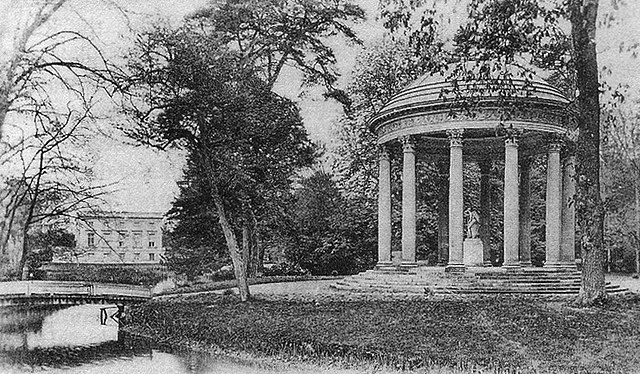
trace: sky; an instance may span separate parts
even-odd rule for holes
[[[184,156],[177,152],[163,152],[130,144],[123,144],[126,140],[116,132],[110,130],[111,138],[96,138],[92,146],[96,154],[95,170],[97,180],[101,183],[114,183],[115,192],[109,197],[109,209],[131,211],[166,212],[178,191],[176,182],[180,179]],[[132,31],[147,27],[161,19],[176,26],[183,17],[206,4],[205,0],[70,0],[67,4],[51,21],[49,27],[56,28],[71,25],[97,40],[107,55],[118,59],[132,43]],[[625,8],[616,13],[620,20],[619,24],[598,30],[598,48],[600,65],[610,67],[613,73],[607,79],[612,82],[629,83],[637,90],[640,86],[640,71],[637,58],[621,57],[620,48],[625,48],[640,40],[640,1],[628,0]],[[334,138],[332,131],[342,112],[339,105],[323,98],[319,89],[312,90],[300,98],[300,74],[292,69],[284,73],[275,88],[277,92],[298,102],[307,129],[312,140],[331,144]],[[353,0],[367,11],[367,21],[354,27],[365,44],[382,38],[384,31],[377,18],[377,0]],[[338,61],[338,68],[342,75],[340,83],[343,87],[348,83],[351,69],[354,65],[359,48],[345,45],[332,40]],[[451,4],[457,0],[440,0],[439,11],[443,16],[442,23],[449,31],[454,30],[463,12],[454,12]],[[612,10],[609,0],[601,0],[600,12],[603,14]],[[113,118],[100,125],[107,129],[118,118],[112,107]]]

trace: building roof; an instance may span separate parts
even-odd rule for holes
[[[432,115],[436,113],[449,113],[453,128],[460,127],[460,114],[468,113],[470,107],[479,111],[519,104],[523,104],[530,108],[535,108],[567,114],[570,101],[557,89],[531,72],[511,65],[496,68],[496,64],[478,62],[455,65],[450,65],[445,73],[425,74],[414,81],[389,100],[369,121],[370,129],[380,137],[381,128],[403,119]],[[431,119],[425,122],[434,123],[433,131],[437,132],[447,128],[443,123],[449,122],[447,116],[440,115],[437,120]],[[531,123],[541,122],[543,131],[551,132],[547,122],[540,120],[540,116],[532,111],[532,118],[518,118]],[[485,114],[487,128],[495,128],[496,121]],[[422,126],[419,133],[428,133],[432,129],[428,126]],[[559,123],[552,123],[560,128],[568,127]]]
[[[125,218],[130,219],[163,219],[164,214],[159,212],[136,212],[114,211],[108,211],[103,212],[99,212],[88,214],[81,215],[82,218],[89,219],[121,219]]]

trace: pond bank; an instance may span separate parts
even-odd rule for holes
[[[126,330],[153,336],[155,341],[201,348],[211,353],[262,359],[279,365],[292,363],[333,368],[358,368],[360,372],[407,370],[450,372],[493,372],[505,370],[526,373],[591,372],[622,373],[631,372],[640,366],[640,298],[636,295],[618,299],[600,308],[574,309],[569,304],[511,297],[465,299],[378,300],[335,298],[304,299],[260,298],[250,303],[240,303],[234,295],[201,294],[154,301],[131,310],[131,324]]]

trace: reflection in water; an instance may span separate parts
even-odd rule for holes
[[[225,358],[215,357],[194,352],[177,352],[165,347],[154,346],[144,339],[135,338],[123,333],[119,333],[117,323],[111,320],[105,325],[100,324],[100,305],[85,305],[61,309],[31,309],[27,310],[7,309],[0,309],[0,373],[52,373],[67,374],[71,373],[102,374],[119,373],[178,374],[184,373],[203,374],[223,373],[270,374],[282,372],[276,368],[250,362],[239,362]],[[299,373],[298,369],[289,373]]]

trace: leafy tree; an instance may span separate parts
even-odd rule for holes
[[[375,243],[375,221],[371,219],[372,209],[370,204],[363,204],[359,197],[346,197],[341,193],[331,175],[323,171],[318,171],[300,181],[301,187],[294,192],[295,203],[292,205],[290,222],[288,226],[292,240],[286,251],[286,256],[291,262],[311,271],[312,274],[350,274],[367,269],[375,263],[376,250]]]
[[[187,164],[184,177],[185,182],[180,184],[180,194],[174,201],[168,215],[172,224],[165,243],[167,249],[165,254],[167,267],[177,273],[186,275],[188,279],[192,280],[197,276],[216,270],[222,266],[229,258],[220,225],[211,225],[217,218],[215,211],[211,209],[212,204],[210,191],[200,191],[208,186],[204,183],[198,184],[198,177]]]
[[[358,42],[348,23],[362,19],[364,14],[361,8],[346,1],[328,1],[324,0],[298,1],[263,0],[249,2],[230,0],[223,3],[215,2],[195,14],[179,32],[177,38],[169,31],[146,35],[147,51],[157,49],[170,54],[147,54],[134,70],[147,71],[150,84],[158,89],[166,83],[169,90],[176,87],[176,81],[162,82],[168,75],[160,76],[155,74],[174,73],[170,70],[156,71],[155,67],[169,61],[176,62],[173,48],[179,46],[183,37],[186,43],[198,44],[205,53],[210,53],[209,60],[217,56],[224,59],[239,75],[227,82],[245,82],[254,87],[259,87],[268,98],[274,97],[269,91],[273,88],[285,66],[290,65],[303,71],[306,84],[322,83],[327,89],[326,96],[345,102],[343,93],[334,87],[338,75],[333,67],[335,59],[332,49],[325,44],[325,37],[342,36],[351,41]],[[261,257],[262,249],[257,243],[261,238],[257,232],[259,213],[278,211],[270,201],[282,194],[282,188],[276,188],[273,183],[268,188],[266,184],[254,184],[252,190],[246,189],[246,195],[243,199],[232,203],[241,205],[238,209],[244,212],[242,232],[244,247],[257,249],[245,256],[257,259],[249,262],[249,270],[253,272]],[[300,149],[294,149],[278,166],[273,161],[270,166],[286,174],[289,167],[297,162],[295,158],[309,152],[306,144]],[[163,90],[152,90],[141,95],[151,108],[159,109],[154,104],[164,102]],[[179,131],[166,139],[164,146],[186,137],[192,145],[195,138]],[[194,165],[206,176],[210,166],[194,158]],[[229,230],[224,230],[228,245],[236,240]],[[248,288],[243,286],[241,293],[243,300],[248,298]],[[219,189],[215,183],[209,183],[215,197]],[[265,102],[257,100],[252,105],[256,109]],[[214,204],[219,208],[223,203],[214,198]],[[150,138],[139,133],[133,137]],[[255,121],[261,116],[257,114],[251,120]],[[302,138],[294,136],[293,143]],[[250,153],[257,148],[243,150]],[[283,107],[290,106],[285,99]],[[290,112],[291,116],[297,115],[297,111]],[[232,257],[237,272],[236,260]],[[283,135],[274,132],[275,137]],[[179,87],[186,82],[178,82]],[[283,149],[273,149],[278,153]],[[239,278],[239,283],[247,283]],[[273,109],[265,107],[267,112]],[[167,36],[170,40],[162,41]]]
[[[334,98],[348,105],[345,94],[335,86],[338,74],[334,67],[336,60],[333,50],[326,43],[327,37],[342,36],[348,41],[355,43],[361,43],[348,23],[364,19],[364,11],[358,6],[344,0],[257,0],[253,1],[227,0],[220,5],[215,1],[195,14],[190,20],[206,30],[219,36],[222,44],[229,45],[235,52],[242,68],[254,69],[269,89],[273,88],[284,68],[290,64],[303,72],[305,81],[310,84],[320,83],[327,88],[326,96]]]
[[[76,247],[75,236],[64,229],[55,228],[44,231],[35,231],[28,234],[25,241],[28,248],[28,257],[26,261],[26,267],[29,273],[33,275],[34,271],[41,267],[41,265],[52,260],[54,255],[72,251]]]
[[[235,52],[229,50],[218,38],[195,32],[186,27],[176,31],[161,30],[141,37],[137,56],[131,58],[132,85],[139,90],[136,105],[128,108],[137,121],[135,128],[125,129],[128,135],[141,142],[161,148],[178,145],[189,152],[190,170],[198,178],[186,180],[196,192],[208,191],[210,217],[214,217],[219,221],[232,262],[242,301],[250,298],[246,275],[251,241],[250,232],[255,232],[257,222],[255,209],[260,206],[261,192],[281,188],[289,185],[289,178],[295,169],[307,165],[313,160],[314,152],[301,122],[297,107],[290,101],[277,95],[251,70],[239,64]],[[242,247],[236,238],[242,236]]]

